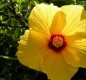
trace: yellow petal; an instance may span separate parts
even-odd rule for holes
[[[50,30],[51,34],[56,34],[61,33],[61,32],[65,26],[66,24],[66,16],[62,11],[58,11],[55,15],[53,19],[53,20]]]
[[[74,42],[78,40],[86,39],[86,32],[77,32],[74,34],[69,36],[65,36],[65,39],[68,45],[70,45]]]
[[[41,66],[40,65],[42,60],[41,55],[42,53],[42,55],[46,53],[47,49],[47,45],[46,47],[47,43],[48,35],[46,35],[42,33],[39,31],[37,31],[32,29],[30,30],[29,30],[28,34],[27,32],[21,37],[18,49],[17,56],[20,62],[24,65],[30,67],[28,68],[32,68],[36,70],[41,70]]]
[[[69,64],[73,66],[74,67],[82,67],[86,68],[86,39],[81,39],[83,40],[76,40],[76,41],[72,43],[72,42],[69,44],[68,45],[66,48],[66,49],[63,50],[63,54],[65,58],[65,59],[68,63]]]
[[[64,57],[68,64],[74,67],[79,67],[79,63],[80,59],[78,55],[77,55],[75,50],[70,47],[66,48],[62,51],[62,53],[64,56]]]
[[[77,5],[67,5],[69,6],[65,6],[61,7],[61,11],[64,12],[65,16],[66,14],[66,19],[67,23],[62,32],[62,34],[67,35],[71,35],[76,33],[74,32],[82,32],[86,31],[86,11],[83,10],[85,9],[81,6]]]
[[[80,59],[79,64],[80,67],[82,67],[86,68],[86,38],[84,39],[75,41],[73,44],[71,44],[72,47],[76,49],[77,53],[77,55],[78,55]]]
[[[66,62],[62,54],[61,53],[56,55],[57,54],[50,53],[46,55],[45,55],[43,60],[42,69],[48,76],[50,80],[70,80],[76,72],[77,72],[78,68],[75,68],[68,64]]]
[[[37,29],[41,29],[39,30],[41,31],[44,32],[42,31],[49,33],[49,29],[51,25],[53,18],[53,17],[55,14],[55,13],[60,9],[52,4],[48,5],[48,4],[41,3],[43,4],[37,4],[33,9],[30,14],[29,19],[29,27]]]

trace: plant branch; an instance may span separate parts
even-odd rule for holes
[[[12,57],[0,55],[0,58],[2,58],[10,60],[19,60],[15,57]]]

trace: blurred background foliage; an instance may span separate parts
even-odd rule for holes
[[[44,2],[45,3],[52,3],[58,6],[61,6],[71,4],[78,4],[84,6],[86,9],[86,0],[0,0],[0,80],[48,80],[47,75],[41,72],[33,70],[34,69],[30,69],[23,65],[19,63],[19,61],[17,59],[16,55],[18,43],[19,39],[20,41],[20,36],[23,35],[25,30],[28,29],[29,29],[28,22],[28,17],[30,13],[30,12],[32,9],[36,4]],[[71,80],[86,80],[86,69],[80,68],[78,71]]]

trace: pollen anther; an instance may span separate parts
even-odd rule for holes
[[[55,36],[53,39],[52,44],[54,46],[57,48],[61,47],[63,44],[63,38],[59,36]]]
[[[65,38],[65,36],[61,34],[54,34],[56,35],[52,35],[49,40],[48,45],[49,48],[53,50],[57,53],[61,51],[65,48],[67,44]]]

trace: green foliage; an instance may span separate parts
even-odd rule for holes
[[[71,4],[78,4],[84,6],[86,9],[86,1],[84,0],[0,0],[0,80],[48,80],[47,77],[48,76],[44,74],[44,73],[33,70],[26,67],[19,63],[16,56],[17,49],[18,45],[18,41],[20,40],[20,36],[23,35],[25,30],[28,29],[29,29],[28,22],[28,17],[30,13],[30,12],[35,5],[39,3],[48,3],[48,4],[52,3],[58,6],[61,6]],[[80,69],[77,73],[73,78],[72,80],[85,80],[86,76],[86,69],[81,69],[80,67]]]
[[[0,10],[9,5],[9,4],[0,3]]]
[[[86,10],[86,0],[77,0],[77,4],[79,4],[85,7]]]
[[[75,1],[73,0],[49,0],[49,3],[51,3],[51,2],[58,6],[61,6],[71,4],[75,4]]]

